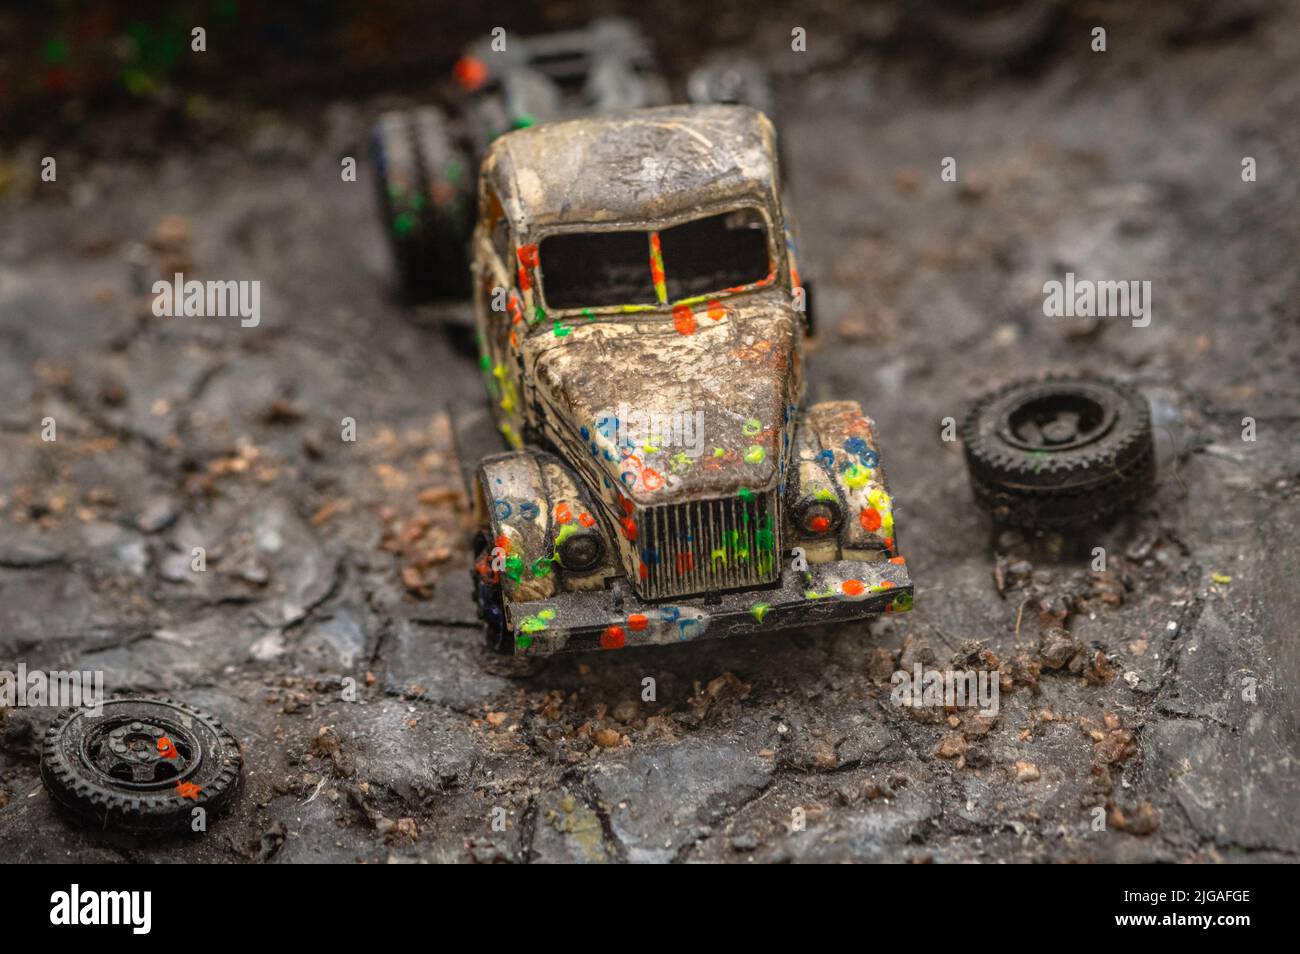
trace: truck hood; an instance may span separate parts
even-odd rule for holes
[[[745,490],[764,491],[783,483],[789,429],[798,400],[802,352],[799,318],[783,291],[771,290],[640,316],[575,322],[527,337],[525,359],[531,366],[541,426],[600,495],[608,499],[619,494],[640,507],[733,496]]]

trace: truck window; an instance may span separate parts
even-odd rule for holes
[[[744,208],[691,221],[659,232],[669,302],[762,282],[771,271],[765,221],[756,209]]]
[[[555,309],[590,308],[657,303],[649,262],[649,240],[646,231],[616,231],[610,232],[562,234],[543,238],[538,251],[547,306]]]

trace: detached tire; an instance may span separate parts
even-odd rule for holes
[[[129,698],[105,701],[99,716],[86,709],[72,709],[56,718],[45,735],[40,771],[47,791],[60,808],[77,819],[98,828],[135,832],[190,831],[193,808],[203,807],[210,819],[224,809],[237,795],[243,758],[237,741],[216,718],[196,708],[167,699]]]
[[[439,299],[467,297],[470,288],[467,246],[473,223],[473,171],[464,155],[455,146],[446,119],[434,107],[405,111],[392,111],[382,115],[374,128],[371,141],[382,220],[394,252],[404,299],[411,304]]]
[[[1059,377],[1016,381],[982,398],[971,409],[961,429],[965,455],[976,502],[999,523],[1029,527],[1067,527],[1108,520],[1132,506],[1154,484],[1155,460],[1149,405],[1135,389],[1108,380]]]

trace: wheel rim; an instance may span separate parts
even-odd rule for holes
[[[1029,394],[1007,407],[1001,416],[999,432],[1004,441],[1016,447],[1030,452],[1071,450],[1094,443],[1106,435],[1115,424],[1116,412],[1114,404],[1101,393],[1086,386],[1074,384],[1059,386]]]
[[[105,720],[86,733],[79,748],[82,765],[105,787],[137,792],[170,790],[196,773],[202,758],[201,743],[197,735],[170,719],[123,716]]]

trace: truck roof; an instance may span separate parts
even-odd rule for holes
[[[776,207],[778,188],[774,128],[765,115],[749,107],[734,105],[687,105],[652,108],[544,124],[516,131],[496,139],[483,162],[482,177],[494,189],[520,238],[561,225],[610,223],[637,224],[673,218],[690,210],[748,199]]]

